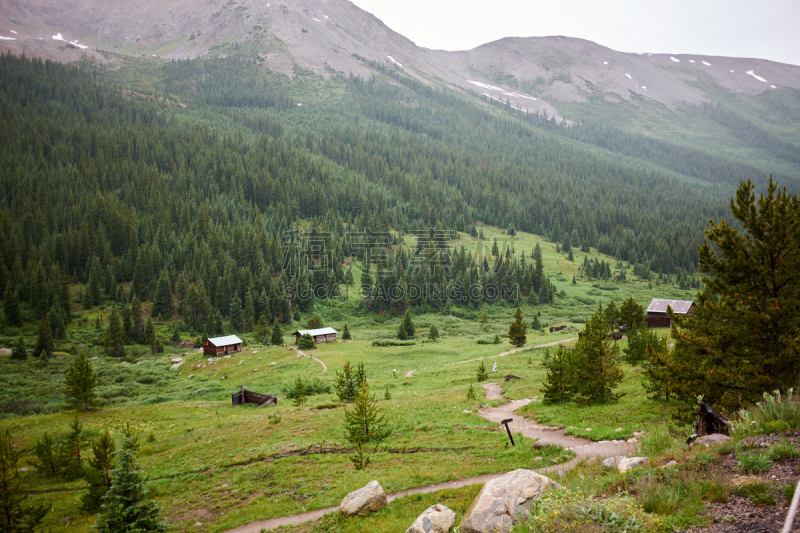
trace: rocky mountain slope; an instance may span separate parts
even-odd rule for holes
[[[553,116],[558,102],[579,104],[632,102],[640,106],[655,103],[671,108],[707,101],[712,91],[753,97],[774,91],[800,89],[800,67],[762,60],[707,56],[621,53],[585,40],[564,37],[506,38],[466,51],[452,52],[423,49],[387,27],[380,20],[345,0],[201,0],[7,0],[0,10],[0,49],[68,62],[89,54],[103,61],[114,61],[109,52],[158,60],[196,57],[207,54],[224,56],[244,46],[262,58],[271,69],[291,76],[310,71],[327,77],[335,73],[367,75],[370,69],[364,60],[380,62],[402,70],[419,79],[497,99],[530,112],[547,112]]]

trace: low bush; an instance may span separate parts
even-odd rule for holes
[[[749,498],[754,503],[764,505],[772,505],[776,504],[776,501],[770,490],[769,484],[759,481],[755,481],[740,486],[733,489],[734,494],[735,494]]]
[[[780,442],[770,447],[768,453],[772,461],[779,461],[798,457],[800,454],[796,448],[791,443],[788,439],[782,438]]]
[[[406,340],[405,341],[394,339],[378,339],[372,341],[372,346],[379,347],[405,346],[411,346],[416,345],[416,341]]]
[[[310,396],[322,394],[327,394],[331,392],[332,388],[331,384],[323,381],[317,377],[306,380],[301,378],[297,378],[302,382],[304,396]],[[297,382],[296,381],[284,386],[284,393],[288,399],[295,399],[297,388]]]

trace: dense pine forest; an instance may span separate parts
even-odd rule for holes
[[[256,62],[232,58],[169,62],[157,67],[153,92],[137,92],[109,83],[89,68],[5,55],[0,60],[3,82],[0,88],[0,182],[4,196],[0,211],[0,287],[7,326],[48,317],[55,333],[70,316],[70,283],[86,283],[82,298],[87,308],[106,299],[126,304],[125,327],[133,334],[128,305],[154,299],[154,316],[171,316],[174,306],[191,327],[211,334],[220,331],[223,317],[238,331],[247,331],[259,315],[289,323],[297,312],[309,312],[316,297],[336,297],[340,286],[355,283],[348,264],[375,264],[362,278],[364,310],[377,311],[408,303],[426,309],[525,298],[546,304],[556,296],[535,257],[527,261],[506,247],[476,258],[463,249],[452,252],[433,235],[469,234],[479,241],[478,222],[542,235],[564,249],[591,247],[629,263],[643,278],[654,272],[693,275],[707,220],[724,218],[731,186],[757,170],[647,139],[586,124],[566,128],[542,117],[518,118],[500,107],[469,105],[463,96],[431,88],[379,65],[370,79],[336,77],[338,92],[330,105],[305,105],[290,93],[299,84],[276,84]],[[434,288],[435,298],[396,296],[392,288],[411,284]],[[447,295],[452,287],[480,286],[478,299]],[[608,156],[607,149],[638,158],[635,165]],[[588,267],[589,276],[611,277],[609,269]],[[519,285],[518,293],[484,289],[511,284]],[[710,110],[722,121],[735,120],[725,113]],[[312,268],[328,257],[331,269]]]

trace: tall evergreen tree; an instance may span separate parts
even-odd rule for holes
[[[109,316],[108,325],[104,339],[104,345],[107,353],[112,356],[117,357],[122,357],[125,355],[124,350],[124,337],[122,329],[122,325],[118,314],[116,308],[113,307]]]
[[[162,317],[166,319],[172,315],[173,307],[173,300],[171,286],[166,268],[160,274],[152,305],[151,316],[155,318]]]
[[[145,342],[148,346],[153,354],[157,353],[157,345],[156,336],[155,332],[154,325],[150,317],[148,317],[145,325],[144,332],[144,338]]]
[[[237,292],[230,301],[229,318],[231,326],[236,332],[244,332],[244,313],[242,307],[242,303]]]
[[[20,327],[23,323],[18,299],[15,291],[10,287],[6,287],[4,294],[4,310],[6,323],[10,326],[15,327]]]
[[[33,533],[49,510],[49,506],[40,505],[34,506],[24,506],[23,502],[27,499],[25,473],[20,470],[18,455],[13,445],[11,433],[7,430],[0,432],[0,533]]]
[[[623,378],[623,372],[617,360],[618,347],[608,339],[609,329],[608,323],[605,319],[603,307],[599,304],[598,309],[587,323],[582,336],[576,344],[574,358],[576,402],[586,405],[604,403],[617,400],[621,395],[613,392]]]
[[[44,316],[40,321],[38,331],[37,340],[32,353],[33,357],[37,357],[43,354],[44,356],[49,357],[51,356],[54,349],[52,336],[49,323]]]
[[[729,414],[742,405],[757,401],[764,392],[783,388],[800,380],[800,323],[797,319],[800,314],[800,245],[800,198],[778,188],[770,177],[767,193],[757,198],[750,180],[741,184],[730,204],[733,215],[742,225],[741,233],[722,220],[706,232],[707,241],[699,249],[699,270],[704,273],[707,290],[699,294],[696,310],[691,316],[675,315],[671,334],[675,344],[674,356],[680,384],[675,396],[690,405],[701,391],[705,402]]]
[[[111,486],[112,480],[111,472],[116,464],[115,456],[116,446],[108,430],[106,430],[92,442],[93,458],[89,459],[89,468],[85,471],[88,489],[81,498],[81,509],[91,514],[100,510],[103,498]]]
[[[516,347],[520,347],[525,345],[527,339],[526,334],[528,325],[523,319],[521,311],[521,308],[518,307],[515,312],[514,319],[510,325],[508,335],[510,344]]]
[[[378,444],[390,436],[392,432],[379,408],[374,395],[370,395],[368,386],[365,382],[356,392],[352,409],[345,409],[345,438],[355,449],[355,454],[350,457],[356,470],[360,470],[366,467],[370,462],[369,458],[364,456],[364,451],[369,444]]]
[[[11,359],[16,360],[26,360],[28,355],[26,347],[23,336],[21,334],[18,338],[10,356]]]
[[[280,346],[284,344],[283,334],[279,323],[276,318],[273,324],[272,331],[270,338],[270,344],[274,346]]]
[[[119,449],[116,453],[117,466],[111,473],[112,479],[110,487],[102,499],[101,513],[97,518],[94,528],[98,533],[119,533],[123,532],[138,533],[162,533],[166,531],[166,526],[160,515],[160,509],[156,503],[149,499],[149,492],[145,486],[134,457],[135,447],[134,438],[129,436],[123,438]]]
[[[547,373],[541,389],[543,393],[543,403],[550,405],[553,404],[563,403],[571,400],[575,393],[575,363],[571,351],[565,350],[560,343],[556,352],[551,358],[547,353],[544,358],[549,360],[547,366]]]
[[[96,385],[96,378],[93,370],[84,352],[80,352],[71,363],[67,370],[64,379],[64,387],[61,392],[67,397],[67,404],[69,408],[87,411],[96,403],[96,395],[94,390]]]
[[[415,335],[415,326],[412,319],[410,310],[407,310],[403,317],[401,326],[405,333],[407,338],[413,338]]]

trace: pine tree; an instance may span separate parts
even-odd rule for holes
[[[157,353],[157,344],[155,332],[154,325],[150,317],[148,317],[145,325],[144,332],[144,336],[145,344],[147,344],[153,354]]]
[[[488,374],[485,365],[483,361],[482,360],[478,367],[477,372],[477,381],[480,382],[484,381],[488,378]]]
[[[544,395],[543,402],[548,405],[562,403],[569,401],[574,397],[574,363],[571,352],[564,349],[563,345],[559,345],[556,353],[551,357],[548,352],[545,356],[548,360],[546,377],[541,389]]]
[[[270,338],[270,343],[274,346],[280,346],[284,344],[283,334],[279,323],[277,319],[274,321]]]
[[[619,309],[619,315],[618,317],[620,326],[624,327],[625,331],[631,331],[634,326],[640,329],[640,330],[646,327],[646,315],[643,307],[635,302],[633,298],[631,297],[622,303]]]
[[[343,328],[342,335],[342,339],[345,340],[350,340],[352,339],[350,331],[347,323],[345,323]]]
[[[439,338],[439,332],[435,325],[433,324],[432,324],[429,331],[429,338],[430,340],[435,341]]]
[[[54,348],[49,322],[44,317],[40,320],[37,339],[32,354],[35,358],[43,354],[44,356],[49,357],[51,356]]]
[[[37,458],[34,464],[37,470],[47,476],[55,476],[59,473],[60,467],[57,456],[57,448],[52,437],[46,432],[34,446],[34,453]]]
[[[24,507],[23,503],[27,496],[25,491],[26,483],[25,474],[20,469],[18,455],[14,448],[10,431],[0,431],[0,533],[33,533],[50,508],[42,505]]]
[[[411,314],[410,310],[407,310],[403,318],[401,326],[405,330],[406,338],[413,338],[415,335],[415,326],[412,320]]]
[[[407,332],[401,320],[401,323],[398,325],[397,338],[402,341],[407,340],[408,338]]]
[[[305,385],[301,377],[297,376],[294,384],[294,388],[292,401],[294,406],[302,407],[305,405],[307,393],[306,392]]]
[[[466,393],[466,399],[469,400],[473,400],[477,399],[477,394],[474,387],[472,383],[470,383]]]
[[[311,350],[316,349],[316,344],[314,340],[309,333],[304,333],[300,338],[298,342],[298,349],[303,350]]]
[[[650,399],[662,399],[669,401],[671,392],[675,386],[674,365],[674,361],[665,336],[664,338],[655,343],[646,345],[646,361],[642,364],[643,370],[643,387]]]
[[[107,353],[112,356],[117,357],[122,357],[125,355],[123,345],[124,339],[121,322],[116,310],[116,308],[112,308],[109,318],[108,327],[105,334],[104,343]]]
[[[339,401],[346,403],[352,402],[355,396],[355,385],[352,374],[351,368],[349,361],[344,364],[342,373],[336,372],[336,377],[334,381],[334,387]]]
[[[248,290],[245,296],[243,314],[243,324],[244,332],[248,332],[252,331],[255,323],[255,312],[253,292],[252,290]]]
[[[144,484],[134,457],[135,445],[132,437],[128,436],[123,439],[119,450],[116,455],[117,467],[111,472],[112,478],[111,485],[102,500],[101,513],[97,518],[94,528],[98,533],[119,533],[123,532],[140,533],[162,533],[166,531],[166,526],[161,518],[159,508],[155,502],[149,500],[149,493]]]
[[[527,323],[523,321],[521,310],[518,306],[514,318],[510,326],[508,334],[510,344],[516,347],[524,346],[526,342]]]
[[[265,314],[261,314],[254,328],[254,332],[253,334],[256,341],[264,344],[268,344],[268,338],[267,338],[271,331]]]
[[[352,409],[345,409],[345,438],[355,449],[355,454],[350,457],[356,470],[360,470],[366,467],[370,462],[369,458],[364,456],[364,450],[368,444],[378,444],[390,436],[391,432],[383,414],[381,413],[374,395],[370,395],[368,386],[366,383],[356,391]]]
[[[723,221],[711,226],[699,251],[699,271],[705,274],[706,291],[699,294],[696,308],[691,316],[675,315],[671,335],[675,343],[674,358],[678,389],[673,391],[675,397],[688,404],[694,404],[696,395],[702,393],[706,402],[725,413],[731,413],[744,404],[757,401],[763,393],[797,383],[800,378],[800,321],[800,276],[800,198],[778,188],[770,177],[767,193],[757,198],[750,180],[741,184],[730,204],[733,215],[741,224],[741,233]]]
[[[155,318],[162,317],[165,319],[171,317],[173,309],[173,300],[171,286],[166,268],[160,274],[152,305],[151,316]]]
[[[131,311],[133,330],[131,337],[134,341],[139,341],[140,337],[143,332],[143,327],[142,306],[138,297],[134,296],[134,297],[131,303]]]
[[[94,513],[101,509],[102,499],[110,488],[112,481],[111,472],[116,463],[114,456],[117,447],[107,430],[92,442],[93,458],[89,460],[89,467],[84,474],[88,484],[88,490],[81,498],[80,508],[85,512]]]
[[[574,355],[575,401],[584,405],[604,403],[617,400],[621,395],[614,393],[612,389],[616,388],[623,378],[623,373],[617,360],[618,347],[608,339],[609,327],[604,315],[603,304],[599,304],[598,309],[587,323],[582,336],[576,345]]]
[[[93,406],[96,400],[96,395],[94,391],[96,384],[96,378],[92,368],[84,353],[82,352],[77,355],[68,368],[64,378],[64,387],[61,392],[67,397],[67,404],[69,408],[87,411]]]
[[[83,467],[81,445],[81,438],[83,426],[77,416],[70,423],[70,430],[63,443],[58,446],[56,454],[57,458],[56,461],[59,468],[59,473],[68,480],[74,480],[83,477]]]
[[[58,339],[66,339],[66,329],[63,320],[63,311],[58,304],[57,300],[55,298],[47,314],[47,320],[54,337]]]
[[[21,334],[18,338],[10,356],[11,359],[16,360],[26,360],[28,355],[26,347],[23,336]]]
[[[23,323],[18,299],[15,291],[11,287],[7,287],[4,293],[4,310],[6,323],[10,326],[15,327],[21,327]]]
[[[229,318],[231,326],[236,332],[242,332],[244,329],[244,313],[242,307],[242,303],[237,292],[236,292],[230,302],[229,314]]]

